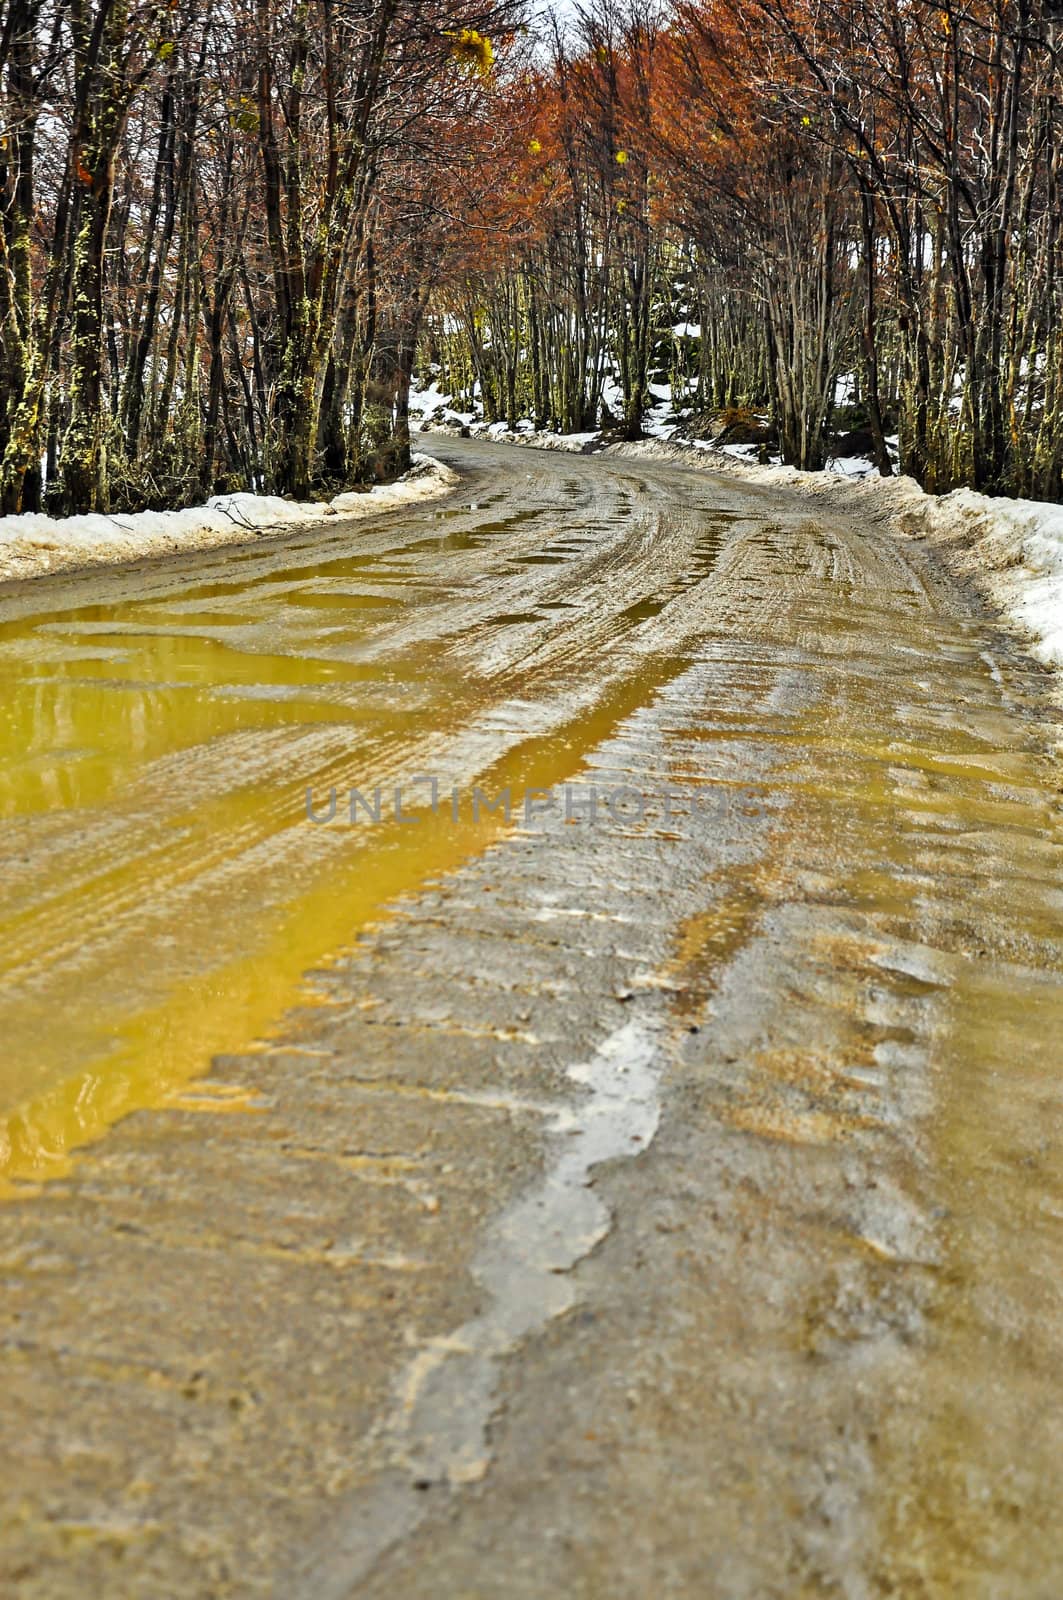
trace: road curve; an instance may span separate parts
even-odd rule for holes
[[[500,1596],[794,1600],[795,1596],[1054,1597],[1062,1591],[1063,1117],[1058,1073],[1063,997],[1060,782],[1045,678],[923,546],[822,513],[797,497],[661,463],[559,456],[449,439],[432,444],[465,480],[450,501],[357,525],[193,558],[0,590],[0,666],[5,693],[0,1109],[9,1192],[1,1207],[0,1591],[33,1600]],[[382,795],[380,820],[345,813],[350,789]],[[472,817],[472,786],[513,807]],[[400,785],[413,821],[393,815]]]

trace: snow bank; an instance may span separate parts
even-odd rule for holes
[[[572,453],[583,453],[600,442],[600,431],[561,434],[546,430],[536,430],[532,422],[518,422],[516,428],[511,430],[505,422],[487,424],[475,422],[464,428],[465,435],[474,438],[483,438],[493,442],[519,444],[539,449]],[[432,423],[422,427],[422,432],[453,435],[455,430],[449,426]]]
[[[1031,640],[1032,653],[1044,663],[1063,670],[1063,505],[1023,500],[990,498],[963,488],[941,498],[921,495],[922,500],[897,518],[902,531],[929,538],[948,547],[953,564],[971,576],[1014,624]]]
[[[55,572],[248,541],[257,535],[373,515],[379,512],[446,493],[458,483],[457,475],[433,458],[415,454],[410,472],[395,483],[377,486],[365,493],[345,493],[326,503],[298,503],[278,497],[242,493],[213,497],[205,506],[169,511],[107,516],[97,514],[58,519],[34,513],[0,518],[0,580],[20,579]]]

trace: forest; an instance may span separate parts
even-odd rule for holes
[[[64,514],[184,506],[241,486],[307,499],[396,475],[409,465],[411,383],[474,396],[486,420],[639,438],[654,392],[670,392],[678,415],[757,424],[787,464],[822,468],[840,429],[859,430],[880,473],[902,470],[932,492],[967,483],[987,493],[1063,498],[1063,7],[1055,0],[677,0],[590,0],[553,16],[517,0],[446,4],[416,0],[4,0],[0,64],[0,511]]]

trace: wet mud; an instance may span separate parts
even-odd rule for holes
[[[477,1596],[1049,1598],[1063,1586],[1059,1372],[1063,1349],[1059,1054],[1063,999],[1061,787],[1046,679],[924,549],[809,512],[800,501],[669,466],[577,461],[455,441],[439,447],[467,480],[451,504],[238,552],[0,592],[5,893],[0,978],[7,1197],[0,1210],[5,1368],[0,1581],[17,1596]],[[305,795],[408,784],[428,772],[465,797],[456,817],[421,786],[414,824],[306,820]],[[579,803],[472,818],[467,794],[568,784]],[[627,809],[588,802],[623,787]]]

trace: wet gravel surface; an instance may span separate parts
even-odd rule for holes
[[[843,521],[812,520],[802,502],[672,467],[552,457],[457,441],[433,446],[468,478],[449,523],[405,521],[396,560],[422,595],[360,642],[361,660],[427,647],[455,686],[449,725],[435,718],[394,754],[492,789],[578,785],[567,817],[563,796],[411,882],[355,944],[310,975],[311,993],[256,1050],[225,1055],[185,1097],[122,1119],[62,1177],[0,1207],[0,1340],[8,1382],[0,1420],[0,1589],[26,1597],[588,1597],[961,1596],[1053,1600],[1063,1587],[1060,1361],[1063,1353],[1063,1197],[1059,1060],[1063,997],[1060,782],[1044,679],[925,550]],[[296,838],[339,853],[350,831],[303,822]],[[188,584],[176,568],[144,581]]]

